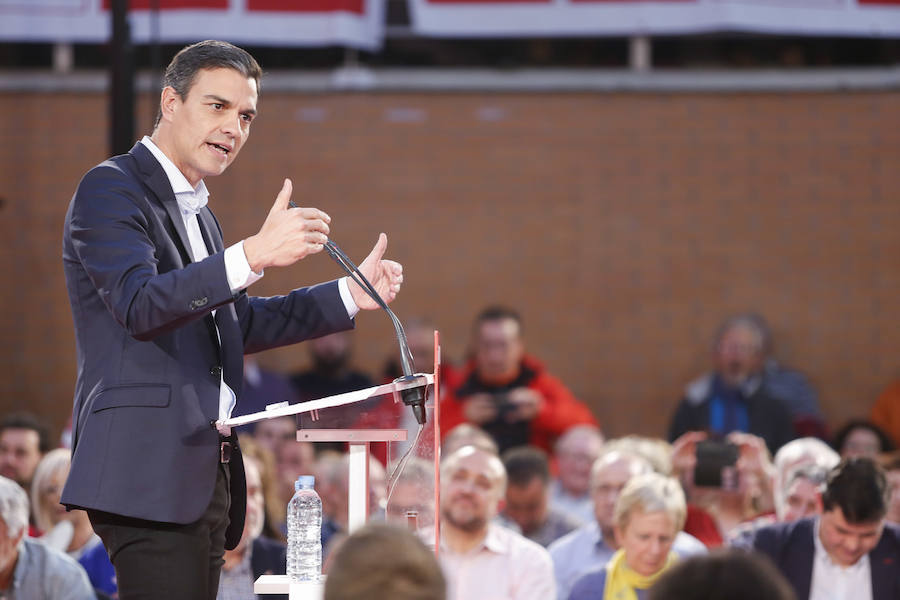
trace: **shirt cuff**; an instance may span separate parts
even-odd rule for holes
[[[338,286],[341,298],[344,304],[350,319],[353,319],[360,309],[354,300],[350,291],[347,277],[343,277],[338,282]]]
[[[253,272],[247,260],[243,247],[243,240],[227,248],[224,253],[224,258],[227,280],[232,294],[235,294],[248,287],[263,277],[263,272],[257,273]]]

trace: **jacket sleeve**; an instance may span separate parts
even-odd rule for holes
[[[560,435],[572,426],[584,424],[597,425],[596,420],[588,407],[576,398],[568,388],[557,378],[546,373],[541,373],[531,383],[528,387],[540,393],[544,401],[534,421],[534,427],[544,436],[548,438],[547,442],[551,443]]]
[[[132,336],[140,340],[148,340],[191,321],[202,318],[212,310],[232,300],[225,273],[224,252],[218,252],[199,262],[160,272],[158,245],[174,242],[153,217],[145,198],[145,191],[133,177],[116,166],[106,164],[92,170],[83,179],[69,207],[64,244],[64,259],[79,262],[99,296],[115,319]]]

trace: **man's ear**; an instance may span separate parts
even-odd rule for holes
[[[161,93],[160,104],[160,108],[162,116],[162,120],[170,120],[175,113],[182,102],[182,100],[180,96],[174,88],[170,86],[166,86]]]

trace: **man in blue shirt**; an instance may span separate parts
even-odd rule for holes
[[[26,537],[28,524],[29,504],[25,493],[13,480],[0,476],[0,598],[7,600],[93,600],[96,596],[82,567],[68,556]]]

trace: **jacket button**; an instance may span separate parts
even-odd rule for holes
[[[222,375],[222,367],[217,365],[210,368],[210,373],[213,377],[220,378]]]

